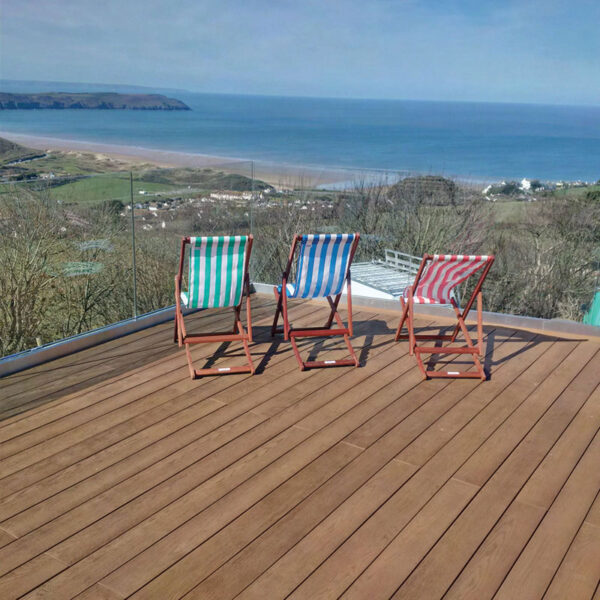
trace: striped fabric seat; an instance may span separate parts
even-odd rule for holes
[[[351,254],[351,249],[355,236],[354,234],[321,234],[319,235],[303,235],[301,241],[296,283],[288,288],[288,297],[295,298],[312,298],[334,296],[340,293],[343,288]]]
[[[454,288],[480,269],[488,262],[489,257],[484,255],[434,255],[432,260],[426,266],[413,293],[413,302],[417,304],[450,304]],[[408,299],[408,287],[403,292],[404,299]]]
[[[207,308],[232,307],[240,304],[243,290],[245,255],[248,240],[248,236],[216,236],[212,237],[190,237],[189,275],[188,280],[189,292],[181,292],[181,299],[185,307],[201,309]]]

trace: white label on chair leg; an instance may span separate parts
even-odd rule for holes
[[[460,373],[456,371],[448,371],[447,374],[450,375],[459,375]]]
[[[226,372],[231,370],[231,368],[229,367],[225,368],[218,368],[218,371],[221,372]]]
[[[325,360],[324,363],[327,364],[335,364],[336,362],[336,360]]]

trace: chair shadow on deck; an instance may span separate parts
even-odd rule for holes
[[[103,353],[103,345],[75,354],[68,360],[62,359],[59,363],[50,362],[33,372],[24,371],[14,375],[7,376],[6,381],[13,381],[22,386],[11,402],[4,402],[0,412],[0,421],[14,415],[64,396],[125,375],[130,371],[165,358],[181,354],[181,369],[185,364],[183,353],[173,341],[171,324],[168,324],[161,335],[136,348],[115,347]],[[507,326],[503,327],[484,326],[484,369],[488,379],[493,377],[495,367],[512,360],[544,341],[564,342],[583,341],[583,338],[529,332],[522,330],[514,330]],[[376,319],[354,321],[354,335],[351,339],[361,366],[367,365],[373,350],[388,345],[394,345],[394,328],[389,327],[384,320]],[[265,372],[276,355],[287,352],[292,354],[291,344],[283,340],[282,336],[271,337],[270,326],[253,326],[254,341],[250,346],[258,375]],[[235,360],[243,357],[243,348],[234,342],[221,344],[207,359],[211,365],[220,359]],[[320,342],[308,339],[300,347],[314,354],[330,349],[326,341]],[[432,330],[449,331],[452,327],[447,325],[440,327],[419,327],[418,331]],[[508,344],[509,348],[496,358],[496,350],[500,343]],[[145,334],[139,334],[126,341],[144,340]],[[516,343],[519,347],[511,351],[510,346]],[[441,363],[429,360],[431,366]],[[475,326],[469,325],[470,332]]]
[[[493,375],[493,368],[507,362],[528,351],[542,342],[551,340],[558,342],[581,341],[567,338],[560,338],[552,335],[536,334],[527,331],[513,330],[510,336],[506,328],[489,326],[484,326],[484,335],[483,366],[487,381],[491,380]],[[527,342],[523,346],[513,352],[509,352],[501,358],[495,359],[494,354],[497,346],[506,343],[522,343]],[[434,330],[441,335],[453,332],[453,326],[445,326],[437,327],[427,326],[414,330],[418,333]],[[430,370],[450,362],[448,359],[444,360],[443,355],[436,355],[442,358],[436,359],[433,354],[426,363],[426,368]],[[465,365],[469,368],[473,363],[461,360],[459,355],[452,361],[454,365]],[[475,329],[475,325],[467,325],[470,334]],[[434,346],[439,347],[444,343],[437,339]],[[460,333],[456,342],[462,341]]]
[[[354,335],[350,338],[357,353],[359,361],[359,366],[365,366],[371,350],[394,342],[392,336],[395,330],[390,328],[384,320],[375,319],[354,321]],[[255,374],[262,374],[273,357],[282,352],[293,352],[289,341],[284,341],[281,335],[271,338],[271,327],[258,326],[253,329],[254,343],[251,347],[251,353],[256,357],[257,346],[269,342],[269,348],[262,355],[256,367]],[[328,338],[298,339],[299,350],[308,350],[308,361],[315,361],[322,352],[346,350],[341,341]],[[375,343],[376,336],[388,336],[388,337]],[[360,340],[364,335],[364,341]]]
[[[551,340],[560,341],[574,341],[569,339],[539,334],[528,340],[524,346],[497,359],[493,357],[497,346],[504,343],[521,343],[532,336],[529,332],[516,330],[509,336],[502,328],[484,327],[484,356],[482,361],[487,381],[493,377],[493,368],[509,361],[529,350],[543,341]],[[352,339],[361,367],[366,366],[372,350],[385,346],[403,342],[395,342],[393,338],[394,331],[383,319],[355,321],[355,334]],[[270,337],[270,326],[255,326],[254,331],[254,341],[250,348],[254,359],[260,358],[256,364],[255,375],[264,373],[273,357],[279,354],[292,351],[289,342],[284,341],[282,336]],[[308,360],[315,360],[323,352],[344,350],[339,341],[326,338],[317,339],[298,340],[299,349],[308,351]],[[234,343],[225,342],[207,359],[206,369],[213,365],[220,359],[227,358],[243,357],[243,350]],[[441,355],[432,355],[426,363],[426,369],[432,370],[450,362]],[[441,335],[451,333],[453,326],[426,326],[415,330],[419,333],[433,331]],[[469,368],[473,364],[462,360],[460,356],[451,361],[456,366],[464,365]],[[434,346],[439,347],[444,343],[437,339]],[[475,326],[469,326],[470,333]],[[456,341],[461,341],[460,334]]]

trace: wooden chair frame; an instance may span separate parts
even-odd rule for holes
[[[458,320],[451,335],[438,335],[414,334],[414,291],[417,287],[421,277],[428,262],[434,259],[434,255],[426,254],[423,258],[413,284],[407,288],[407,297],[406,301],[401,295],[402,316],[394,340],[409,339],[409,355],[415,355],[419,368],[425,379],[432,378],[480,378],[483,382],[487,377],[481,362],[483,355],[482,290],[482,286],[494,261],[494,257],[490,256],[482,269],[475,287],[463,310],[460,310],[455,300],[451,297],[451,305]],[[436,355],[461,354],[470,355],[476,368],[475,372],[441,371],[426,370],[421,354]],[[465,321],[475,301],[477,302],[477,345],[475,346],[469,334]],[[447,341],[454,343],[460,330],[466,341],[466,346],[417,346],[417,340]],[[402,334],[402,329],[405,322],[407,323],[408,334]]]
[[[250,289],[250,283],[248,270],[254,236],[249,235],[246,247],[244,266],[244,277],[242,294],[238,305],[233,307],[234,315],[234,321],[232,330],[227,332],[209,333],[202,335],[191,335],[187,333],[181,304],[181,288],[186,246],[192,242],[188,236],[182,238],[178,273],[175,277],[175,292],[176,310],[174,332],[174,340],[180,347],[185,346],[186,355],[191,379],[211,375],[220,375],[236,373],[249,373],[254,374],[255,370],[252,360],[248,344],[252,342],[252,331]],[[242,343],[247,361],[247,365],[215,368],[194,369],[189,345],[199,343],[232,342],[238,341]],[[241,312],[244,296],[246,297],[247,331],[241,321]]]
[[[275,286],[274,292],[277,303],[276,311],[271,331],[272,337],[277,333],[284,333],[284,340],[290,340],[295,356],[302,371],[307,369],[314,368],[345,366],[360,366],[349,338],[353,333],[351,286],[351,265],[361,235],[356,233],[350,249],[347,270],[345,276],[348,317],[348,327],[345,326],[338,312],[338,306],[342,295],[342,291],[334,297],[326,296],[330,309],[330,313],[324,327],[309,327],[298,329],[292,328],[289,321],[287,286],[296,252],[301,246],[302,235],[296,234],[293,240],[286,268],[282,275],[281,294]],[[303,361],[296,342],[296,338],[325,337],[339,336],[343,336],[351,359],[316,361]],[[283,318],[283,327],[276,327],[281,314]],[[332,327],[334,319],[338,328]]]

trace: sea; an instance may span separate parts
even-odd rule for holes
[[[215,156],[276,164],[323,168],[372,169],[443,175],[485,182],[526,178],[547,181],[596,181],[600,179],[600,106],[566,106],[523,104],[349,99],[202,94],[181,91],[168,94],[183,101],[191,107],[191,111],[55,110],[8,110],[0,112],[0,131]],[[14,86],[3,86],[3,91],[16,91]]]

